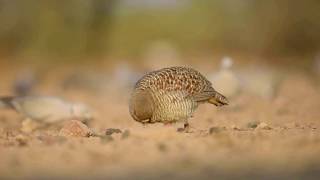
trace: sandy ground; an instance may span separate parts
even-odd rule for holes
[[[191,126],[191,133],[181,133],[176,131],[181,124],[166,126],[159,124],[144,126],[134,121],[129,115],[127,101],[129,92],[122,93],[117,90],[102,94],[79,90],[53,91],[52,86],[44,85],[39,87],[38,91],[57,94],[70,99],[84,102],[90,105],[95,112],[95,120],[88,125],[96,132],[103,133],[108,128],[118,128],[123,132],[102,137],[72,138],[59,136],[60,127],[56,126],[37,130],[31,133],[24,133],[20,131],[22,117],[16,113],[5,109],[0,109],[0,178],[16,178],[45,179],[73,177],[79,179],[95,178],[134,179],[215,179],[320,179],[320,97],[318,85],[313,82],[308,76],[293,73],[285,77],[277,89],[276,95],[272,98],[264,98],[244,93],[230,99],[232,105],[218,109],[210,105],[201,105],[190,122]],[[2,76],[6,83],[2,84],[2,94],[10,93],[11,72],[1,72],[8,76]],[[260,127],[261,123],[266,127]]]

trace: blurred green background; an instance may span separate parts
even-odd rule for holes
[[[315,56],[320,48],[320,0],[269,0],[265,1],[249,0],[121,0],[70,0],[66,1],[58,0],[0,0],[0,59],[7,59],[11,57],[61,57],[68,57],[68,59],[97,59],[104,57],[139,58],[153,43],[161,41],[169,43],[185,56],[196,53],[209,54],[216,52],[240,52],[252,54],[283,56]]]

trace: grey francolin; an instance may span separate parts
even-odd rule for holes
[[[212,86],[211,82],[207,80],[204,76],[194,69],[185,67],[170,67],[151,72],[143,76],[136,84],[132,93],[129,106],[130,113],[134,120],[143,123],[154,123],[158,122],[165,123],[171,123],[181,121],[185,123],[185,128],[188,127],[188,120],[200,104],[205,103],[210,103],[217,106],[228,105],[228,99],[216,91]]]

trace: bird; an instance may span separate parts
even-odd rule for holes
[[[13,84],[12,88],[16,95],[21,96],[27,96],[33,93],[34,87],[37,83],[37,80],[34,72],[29,70],[25,70],[19,74],[18,75],[14,81]]]
[[[146,74],[139,80],[138,80],[133,89],[129,103],[129,110],[130,114],[135,121],[145,124],[152,123],[160,123],[169,124],[177,122],[184,122],[184,128],[186,131],[189,127],[188,119],[192,117],[194,112],[200,104],[207,103],[213,104],[217,106],[229,105],[228,99],[223,95],[218,92],[212,87],[212,83],[208,80],[198,71],[188,67],[174,66],[153,71]]]
[[[209,75],[209,78],[214,85],[215,83],[215,86],[218,91],[222,91],[226,97],[231,98],[239,94],[241,84],[237,73],[234,72],[232,68],[233,63],[233,59],[229,57],[223,57],[221,61],[221,64],[220,69],[218,72],[211,75]]]
[[[60,122],[66,120],[72,120],[76,119],[84,122],[92,119],[92,115],[91,111],[85,104],[79,103],[72,103],[57,97],[45,96],[4,96],[0,98],[0,107],[8,108],[12,109],[21,114],[26,118],[43,123],[50,124]]]

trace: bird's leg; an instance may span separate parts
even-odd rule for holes
[[[144,128],[146,128],[147,127],[150,122],[151,124],[151,119],[149,119],[141,121],[143,129]]]
[[[189,130],[190,126],[188,122],[186,121],[184,124],[184,128],[185,130]]]
[[[182,132],[189,133],[190,132],[189,129],[190,131],[190,126],[188,122],[189,121],[185,121],[183,125],[183,128],[178,128],[177,130],[178,132]]]
[[[165,125],[163,126],[170,127],[175,123],[169,121],[165,121],[163,124]]]
[[[145,122],[142,122],[142,127],[145,128],[149,125]]]

